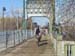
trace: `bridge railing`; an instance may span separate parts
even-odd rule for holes
[[[8,31],[0,32],[0,51],[2,51],[10,47],[13,47],[21,43],[30,38],[34,37],[33,31],[31,30],[17,30],[13,31]]]

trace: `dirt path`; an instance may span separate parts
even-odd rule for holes
[[[50,41],[50,39],[45,38],[44,37],[40,43],[40,44],[39,48],[37,45],[37,41],[34,37],[33,39],[31,39],[26,42],[25,42],[22,44],[14,48],[11,49],[13,50],[10,50],[4,53],[3,54],[2,52],[0,56],[55,56],[53,46]],[[44,40],[46,41],[43,41]]]

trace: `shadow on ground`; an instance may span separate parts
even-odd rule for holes
[[[47,45],[47,43],[48,45],[47,40],[41,40],[39,44],[39,46]]]

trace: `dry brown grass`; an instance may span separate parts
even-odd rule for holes
[[[3,20],[4,19],[0,19],[0,30],[15,30],[17,29],[17,23],[16,18],[6,18]],[[18,29],[21,27],[22,19],[20,19],[18,20],[19,24],[18,25],[19,25]],[[5,29],[3,29],[3,28],[4,28]]]

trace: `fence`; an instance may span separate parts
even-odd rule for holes
[[[8,31],[0,32],[0,51],[2,51],[10,47],[13,47],[17,45],[18,44],[22,43],[23,41],[33,37],[35,35],[33,34],[34,32],[30,30],[16,30],[14,31]]]

